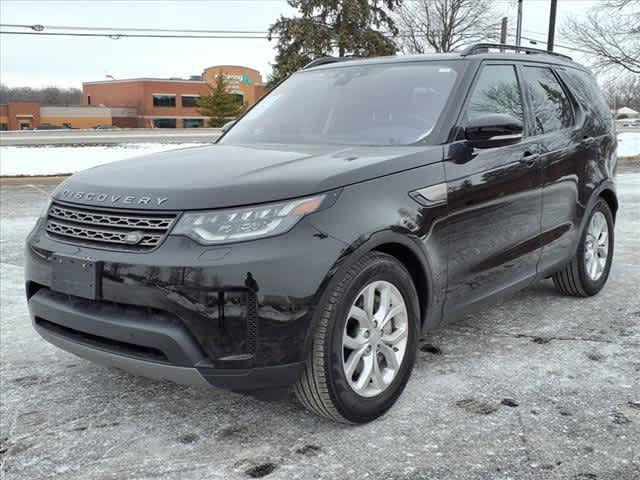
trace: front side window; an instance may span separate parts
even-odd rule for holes
[[[176,96],[167,94],[152,94],[153,102],[153,107],[176,107]]]
[[[549,68],[535,67],[524,67],[524,77],[529,90],[533,107],[535,118],[535,130],[536,134],[542,134],[570,127],[573,123],[573,114],[571,105],[562,87],[551,70]]]
[[[524,123],[523,105],[522,98],[514,65],[489,65],[483,67],[473,88],[466,112],[466,121],[479,117],[492,114],[507,114]]]
[[[464,67],[464,62],[416,62],[341,66],[332,68],[303,71],[296,73],[264,98],[237,123],[220,141],[225,144],[262,143],[339,144],[356,145],[403,145],[415,143],[425,137],[432,131],[446,104],[457,78]]]

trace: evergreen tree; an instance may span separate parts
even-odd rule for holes
[[[392,10],[400,4],[402,0],[287,0],[290,6],[299,10],[301,16],[293,18],[280,17],[269,29],[269,38],[277,37],[277,53],[272,75],[269,80],[269,87],[274,85],[315,58],[335,54],[340,57],[349,56],[367,57],[394,54],[397,50],[390,36],[397,35],[397,29],[392,19],[387,12]]]
[[[198,101],[198,112],[205,116],[210,117],[209,126],[214,127],[221,127],[226,123],[239,115],[244,111],[245,107],[238,99],[236,95],[232,94],[227,91],[227,85],[224,77],[221,70],[215,78],[215,86],[211,88],[211,95],[200,97]]]

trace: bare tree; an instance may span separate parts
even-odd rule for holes
[[[613,108],[628,107],[640,111],[640,76],[636,75],[628,75],[615,79],[608,79],[602,83],[601,87],[608,104]]]
[[[39,102],[43,105],[48,106],[61,106],[80,105],[82,102],[82,91],[76,88],[61,88],[52,86],[42,88],[20,87],[10,87],[0,84],[0,104],[5,104],[12,101],[30,101]]]
[[[442,52],[450,52],[475,41],[486,39],[491,36],[497,37],[498,33],[500,20],[492,6],[493,2],[486,0],[405,0],[395,15],[397,25],[401,33],[398,38],[399,47],[406,53],[424,53],[429,51]]]
[[[563,33],[575,44],[593,55],[592,67],[597,70],[604,71],[612,67],[619,67],[633,73],[640,74],[640,0],[610,0],[603,5],[591,10],[584,20],[571,19],[567,21]]]

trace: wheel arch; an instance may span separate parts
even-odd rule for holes
[[[420,312],[421,327],[425,325],[428,310],[430,305],[429,298],[430,291],[429,276],[425,267],[419,257],[411,248],[404,244],[395,242],[387,242],[376,246],[370,250],[387,254],[393,257],[401,263],[407,270],[411,276],[415,286],[418,296]]]
[[[610,187],[606,187],[600,191],[599,196],[605,200],[609,206],[613,215],[614,220],[615,222],[617,212],[619,207],[619,203],[616,195],[614,191]]]
[[[374,251],[387,254],[395,258],[407,269],[411,276],[418,293],[419,300],[421,327],[423,329],[433,327],[440,323],[442,314],[442,297],[440,290],[446,285],[445,271],[438,274],[437,267],[433,269],[423,240],[417,237],[389,229],[376,232],[366,237],[362,238],[350,247],[349,261],[345,262],[347,267],[369,252]]]

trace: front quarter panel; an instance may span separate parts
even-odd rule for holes
[[[409,192],[444,182],[444,169],[441,161],[429,165],[346,187],[333,207],[310,217],[314,227],[349,245],[335,270],[346,269],[367,252],[389,244],[399,245],[413,252],[427,278],[427,292],[421,291],[424,328],[434,327],[440,322],[443,294],[446,284],[447,253],[446,236],[441,232],[440,224],[447,214],[446,202],[432,207],[422,206],[409,196]]]

